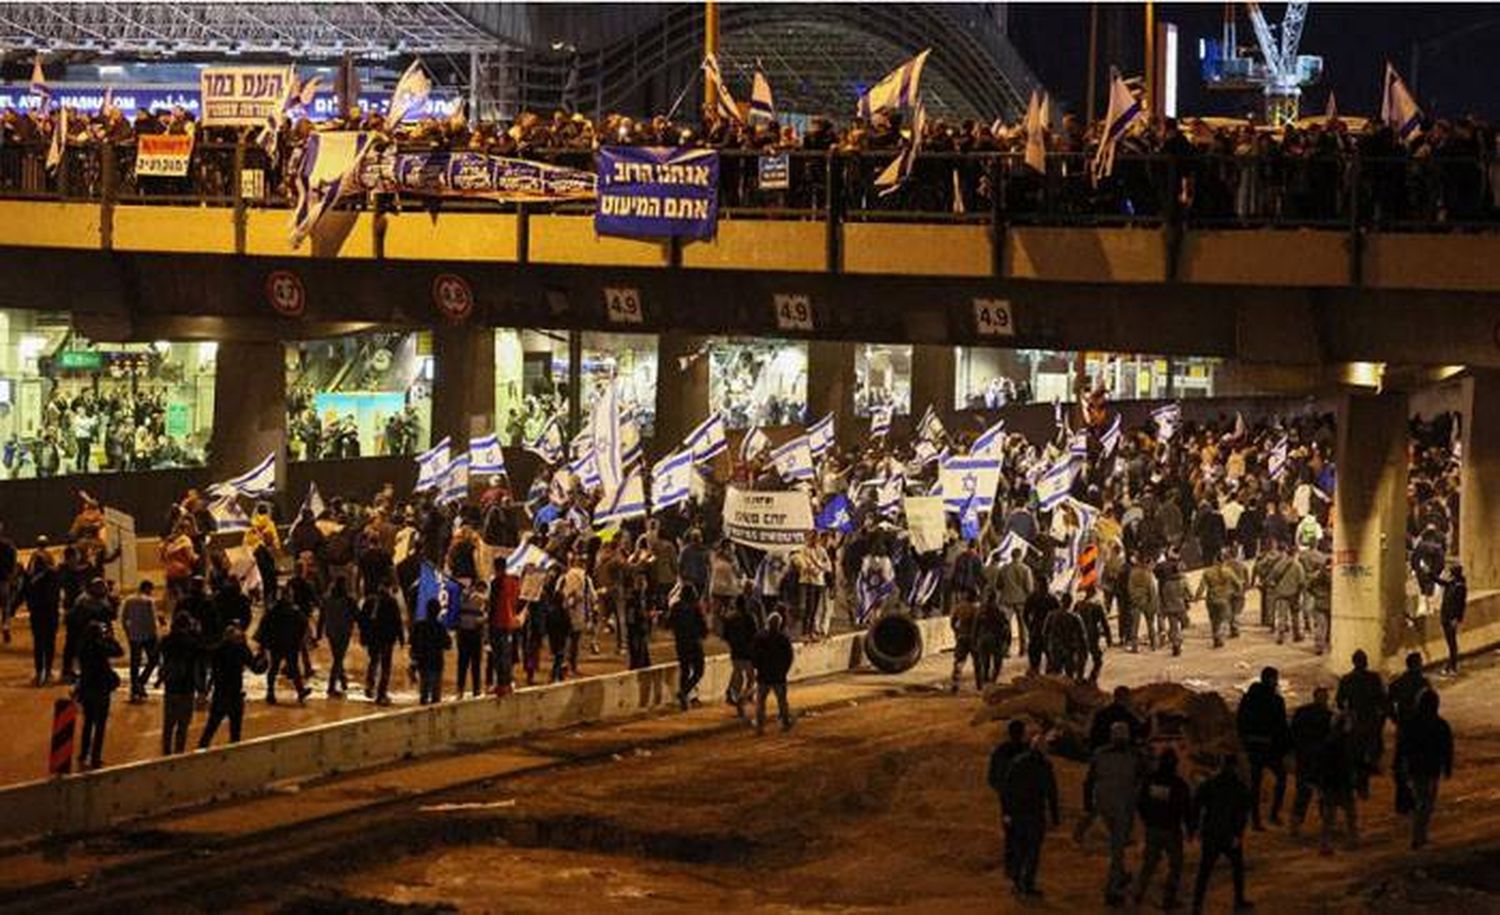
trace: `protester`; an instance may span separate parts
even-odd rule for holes
[[[1273,795],[1268,818],[1272,824],[1279,824],[1286,785],[1285,755],[1290,748],[1290,735],[1284,698],[1278,693],[1279,673],[1273,666],[1262,669],[1259,680],[1251,685],[1240,702],[1236,715],[1237,731],[1250,763],[1250,817],[1255,831],[1263,830],[1260,812],[1260,788],[1263,774],[1268,770],[1274,775]]]
[[[1132,745],[1130,724],[1117,720],[1110,727],[1108,744],[1095,751],[1090,763],[1083,790],[1085,812],[1101,816],[1108,828],[1110,861],[1103,894],[1106,906],[1116,906],[1123,902],[1131,880],[1125,857],[1127,848],[1131,843],[1135,812],[1145,774],[1143,762],[1137,749]]]
[[[202,646],[195,622],[186,612],[179,612],[174,616],[168,635],[162,639],[160,650],[163,692],[163,711],[162,756],[183,753],[194,709],[198,683],[198,668],[201,661]]]
[[[1169,747],[1157,757],[1155,771],[1142,783],[1137,803],[1137,811],[1146,830],[1146,839],[1140,874],[1135,886],[1134,901],[1138,906],[1144,901],[1161,854],[1166,854],[1168,865],[1162,908],[1166,910],[1176,909],[1183,865],[1183,842],[1190,812],[1191,798],[1189,786],[1177,773],[1177,754]]]
[[[82,725],[78,751],[80,768],[97,769],[103,765],[103,750],[112,694],[120,685],[120,679],[113,669],[111,659],[124,655],[124,650],[113,637],[106,622],[97,620],[88,625],[80,637],[79,656],[79,673],[74,686],[74,695],[82,710]]]
[[[1440,779],[1452,777],[1454,757],[1452,731],[1446,720],[1439,715],[1439,695],[1431,689],[1420,694],[1416,709],[1403,730],[1404,741],[1398,745],[1397,763],[1411,787],[1413,799],[1411,848],[1416,851],[1427,844],[1431,819],[1434,812]]]
[[[1011,764],[1021,755],[1029,750],[1025,721],[1014,719],[1007,724],[1007,739],[996,747],[991,755],[988,768],[987,783],[996,794],[999,801],[1002,827],[1004,868],[1006,877],[1014,882],[1018,880],[1017,869],[1020,848],[1013,834],[1012,821],[1005,808],[1005,789]]]
[[[1004,823],[1009,829],[1008,848],[1013,841],[1016,849],[1013,858],[1013,886],[1016,896],[1040,898],[1043,894],[1036,884],[1045,834],[1049,820],[1054,829],[1060,825],[1057,784],[1051,763],[1046,756],[1043,737],[1037,735],[1026,750],[1017,754],[1006,767],[1000,792]]]
[[[695,690],[705,670],[704,640],[709,630],[703,616],[696,586],[684,581],[679,587],[676,597],[669,610],[666,623],[673,633],[678,665],[678,704],[685,712],[694,700]],[[777,694],[780,705],[785,705],[784,694]]]
[[[776,695],[778,713],[783,731],[790,730],[795,720],[788,703],[787,692],[787,677],[793,662],[793,645],[783,630],[782,616],[778,613],[767,615],[765,629],[758,634],[752,644],[752,653],[757,690],[755,724],[757,735],[762,735],[766,724],[767,698],[772,693]]]
[[[245,669],[257,674],[266,672],[267,662],[263,654],[252,654],[247,646],[242,629],[238,625],[230,624],[225,630],[221,641],[210,649],[212,690],[207,721],[198,744],[200,750],[210,746],[221,722],[228,720],[230,743],[238,743],[241,738],[245,704],[243,677]]]
[[[1383,752],[1383,728],[1389,712],[1384,683],[1378,674],[1368,669],[1368,658],[1364,650],[1356,650],[1352,656],[1353,670],[1340,679],[1335,696],[1335,707],[1349,717],[1349,739],[1355,773],[1356,789],[1361,799],[1368,799],[1370,794],[1369,784],[1371,776],[1378,773]]]
[[[1245,910],[1254,906],[1245,896],[1245,865],[1243,839],[1247,818],[1253,807],[1250,791],[1239,778],[1237,760],[1227,753],[1222,758],[1218,772],[1198,786],[1194,796],[1192,810],[1188,823],[1188,837],[1200,841],[1200,863],[1195,882],[1192,912],[1201,915],[1214,865],[1221,856],[1228,860],[1232,870],[1235,910]]]

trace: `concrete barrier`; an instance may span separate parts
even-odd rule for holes
[[[536,732],[628,717],[676,703],[677,665],[662,665],[523,690],[501,700],[477,698],[398,710],[253,739],[237,744],[0,789],[0,840],[17,840],[48,834],[75,834],[105,829],[115,824],[180,807],[261,791],[273,783],[352,771],[470,745],[481,745]],[[790,679],[805,680],[863,667],[862,634],[844,634],[819,643],[798,645]],[[732,670],[728,655],[709,657],[699,691],[712,700],[725,693]],[[921,620],[925,654],[952,649],[953,638],[946,618]]]

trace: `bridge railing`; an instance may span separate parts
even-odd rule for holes
[[[1469,229],[1500,225],[1500,173],[1491,178],[1492,163],[1485,157],[1373,158],[1356,153],[1308,157],[1208,154],[1187,156],[1118,154],[1111,175],[1095,181],[1092,157],[1081,153],[1049,152],[1041,172],[1029,166],[1021,152],[922,152],[907,179],[892,190],[876,185],[897,151],[794,150],[787,153],[786,188],[763,188],[760,151],[722,150],[718,200],[727,218],[1006,223],[1020,225],[1170,225],[1181,228],[1317,227],[1395,231]],[[216,206],[289,207],[296,197],[287,176],[294,152],[285,148],[272,157],[254,143],[196,142],[185,177],[137,177],[134,142],[71,144],[50,165],[46,144],[0,144],[0,198]],[[514,203],[375,195],[345,200],[340,206],[492,211],[593,212],[591,202]],[[527,158],[588,170],[594,168],[594,153],[580,149],[529,150]]]

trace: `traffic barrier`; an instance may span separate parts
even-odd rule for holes
[[[19,840],[47,834],[66,835],[101,830],[121,822],[181,807],[262,791],[275,783],[353,771],[466,746],[483,745],[535,732],[628,717],[676,703],[678,666],[674,663],[522,690],[504,699],[476,698],[397,710],[244,741],[239,744],[0,788],[0,840]],[[862,666],[862,634],[845,634],[798,646],[789,679],[804,680],[848,671]],[[716,698],[726,691],[732,670],[728,655],[709,657],[698,688],[701,695]],[[952,649],[952,631],[945,617],[918,621],[928,653]]]
[[[48,773],[55,776],[71,773],[75,741],[75,729],[79,707],[71,698],[61,697],[55,700],[48,765]]]

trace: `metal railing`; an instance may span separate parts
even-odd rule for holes
[[[814,219],[836,223],[862,221],[975,222],[1000,225],[1131,225],[1216,228],[1313,227],[1394,231],[1476,229],[1500,224],[1500,177],[1489,158],[1373,158],[1356,154],[1310,157],[1215,155],[1118,155],[1111,176],[1094,181],[1091,156],[1081,153],[1050,153],[1043,172],[1030,168],[1018,152],[923,152],[908,181],[885,193],[874,183],[897,151],[789,150],[786,188],[766,189],[760,186],[760,151],[726,149],[720,155],[719,200],[723,218]],[[134,144],[69,144],[55,168],[48,168],[46,145],[0,144],[0,198],[257,207],[290,207],[293,197],[286,175],[295,151],[283,148],[274,159],[253,143],[195,142],[185,177],[137,177]],[[429,199],[379,194],[345,200],[341,206],[513,211],[521,204],[472,199]],[[595,154],[581,149],[533,149],[522,157],[592,171]],[[593,212],[589,202],[532,203],[523,205],[531,212]],[[403,152],[431,150],[402,145]]]

